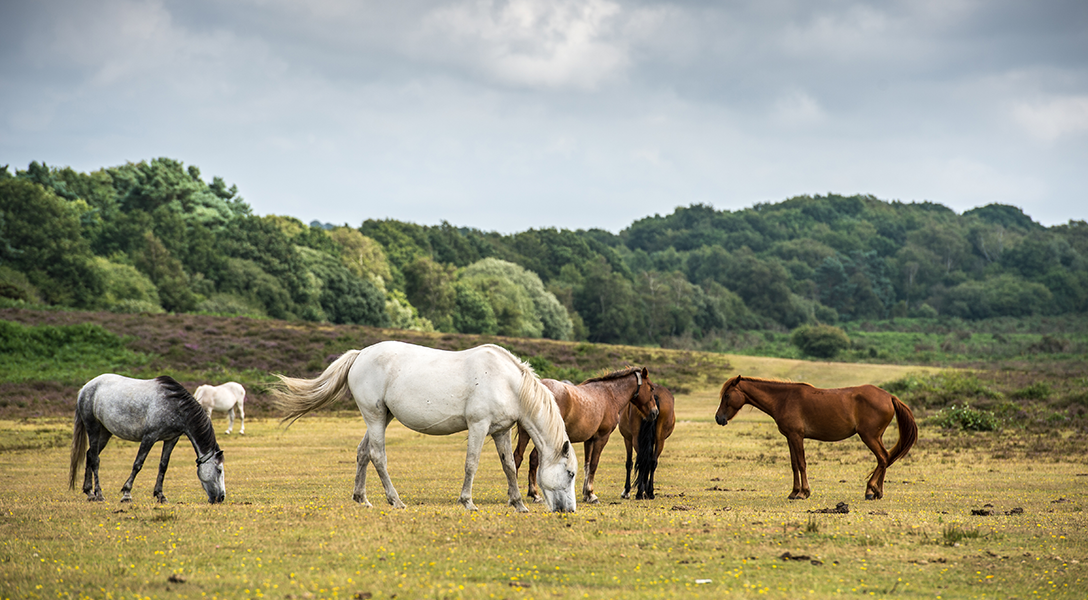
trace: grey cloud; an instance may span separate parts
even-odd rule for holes
[[[698,201],[732,209],[803,193],[872,193],[887,200],[933,200],[961,210],[995,201],[1017,205],[1047,224],[1086,218],[1086,181],[1079,172],[1088,159],[1088,8],[1083,2],[942,1],[922,2],[704,2],[488,0],[378,2],[257,0],[238,2],[112,0],[92,2],[11,3],[0,23],[0,163],[22,168],[33,159],[87,170],[166,154],[236,182],[257,211],[355,224],[370,217],[460,224],[507,231],[546,226],[622,228],[638,217]]]

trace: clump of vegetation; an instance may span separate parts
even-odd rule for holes
[[[796,329],[791,336],[791,343],[797,347],[806,355],[821,358],[833,358],[841,351],[850,347],[850,339],[842,328],[829,325],[818,324],[802,326]]]
[[[1013,393],[1014,397],[1022,399],[1037,400],[1046,400],[1050,398],[1053,392],[1053,388],[1046,382],[1037,382],[1018,390]]]
[[[962,541],[966,539],[976,539],[982,536],[978,529],[972,530],[966,529],[954,524],[950,524],[943,528],[942,533],[942,540],[944,545],[949,546],[954,546]]]
[[[964,371],[943,371],[938,373],[923,375],[910,375],[904,378],[881,384],[882,388],[898,396],[912,406],[937,407],[969,402],[978,400],[995,401],[1004,398],[1002,393],[986,386],[974,374]]]
[[[993,411],[975,409],[965,404],[961,406],[955,405],[942,409],[935,414],[931,420],[934,424],[946,429],[955,429],[971,431],[993,431],[998,429],[999,422]]]

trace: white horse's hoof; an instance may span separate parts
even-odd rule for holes
[[[515,503],[511,503],[511,507],[512,505],[518,513],[525,513],[530,512],[522,500]]]
[[[364,507],[369,508],[373,506],[368,500],[365,494],[353,494],[352,499],[357,503],[362,504]]]

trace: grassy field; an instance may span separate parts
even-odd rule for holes
[[[791,478],[785,441],[767,417],[747,410],[726,428],[713,424],[716,395],[710,390],[677,397],[678,425],[661,460],[656,500],[621,500],[624,444],[617,432],[605,452],[596,481],[602,502],[565,515],[548,514],[538,505],[522,516],[506,506],[504,478],[493,450],[486,447],[473,494],[480,511],[469,515],[455,503],[463,475],[464,435],[431,438],[392,424],[389,436],[390,471],[408,509],[362,508],[351,501],[355,448],[365,429],[361,418],[348,412],[304,419],[285,431],[271,418],[253,418],[244,437],[219,435],[227,458],[227,502],[215,506],[204,503],[187,444],[178,445],[164,491],[172,502],[161,507],[150,500],[156,461],[150,459],[134,488],[134,504],[118,504],[119,490],[131,467],[136,445],[114,440],[103,455],[105,503],[87,503],[79,492],[67,490],[68,449],[46,443],[0,454],[0,598],[593,598],[758,597],[781,598],[1083,598],[1088,587],[1088,468],[1083,443],[1067,454],[1065,432],[947,433],[922,425],[920,444],[888,473],[884,501],[864,502],[864,482],[875,461],[859,441],[807,444],[812,499],[787,501]],[[68,418],[44,418],[1,423],[0,430],[24,440],[64,438],[71,429]],[[845,376],[811,364],[811,379]],[[848,503],[849,514],[816,513],[840,502]],[[383,499],[379,483],[370,477],[371,500]],[[993,510],[992,516],[972,516],[975,510]]]

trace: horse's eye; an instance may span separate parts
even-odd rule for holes
[[[569,471],[568,469],[567,473],[568,477],[574,480],[575,474],[573,471]]]

